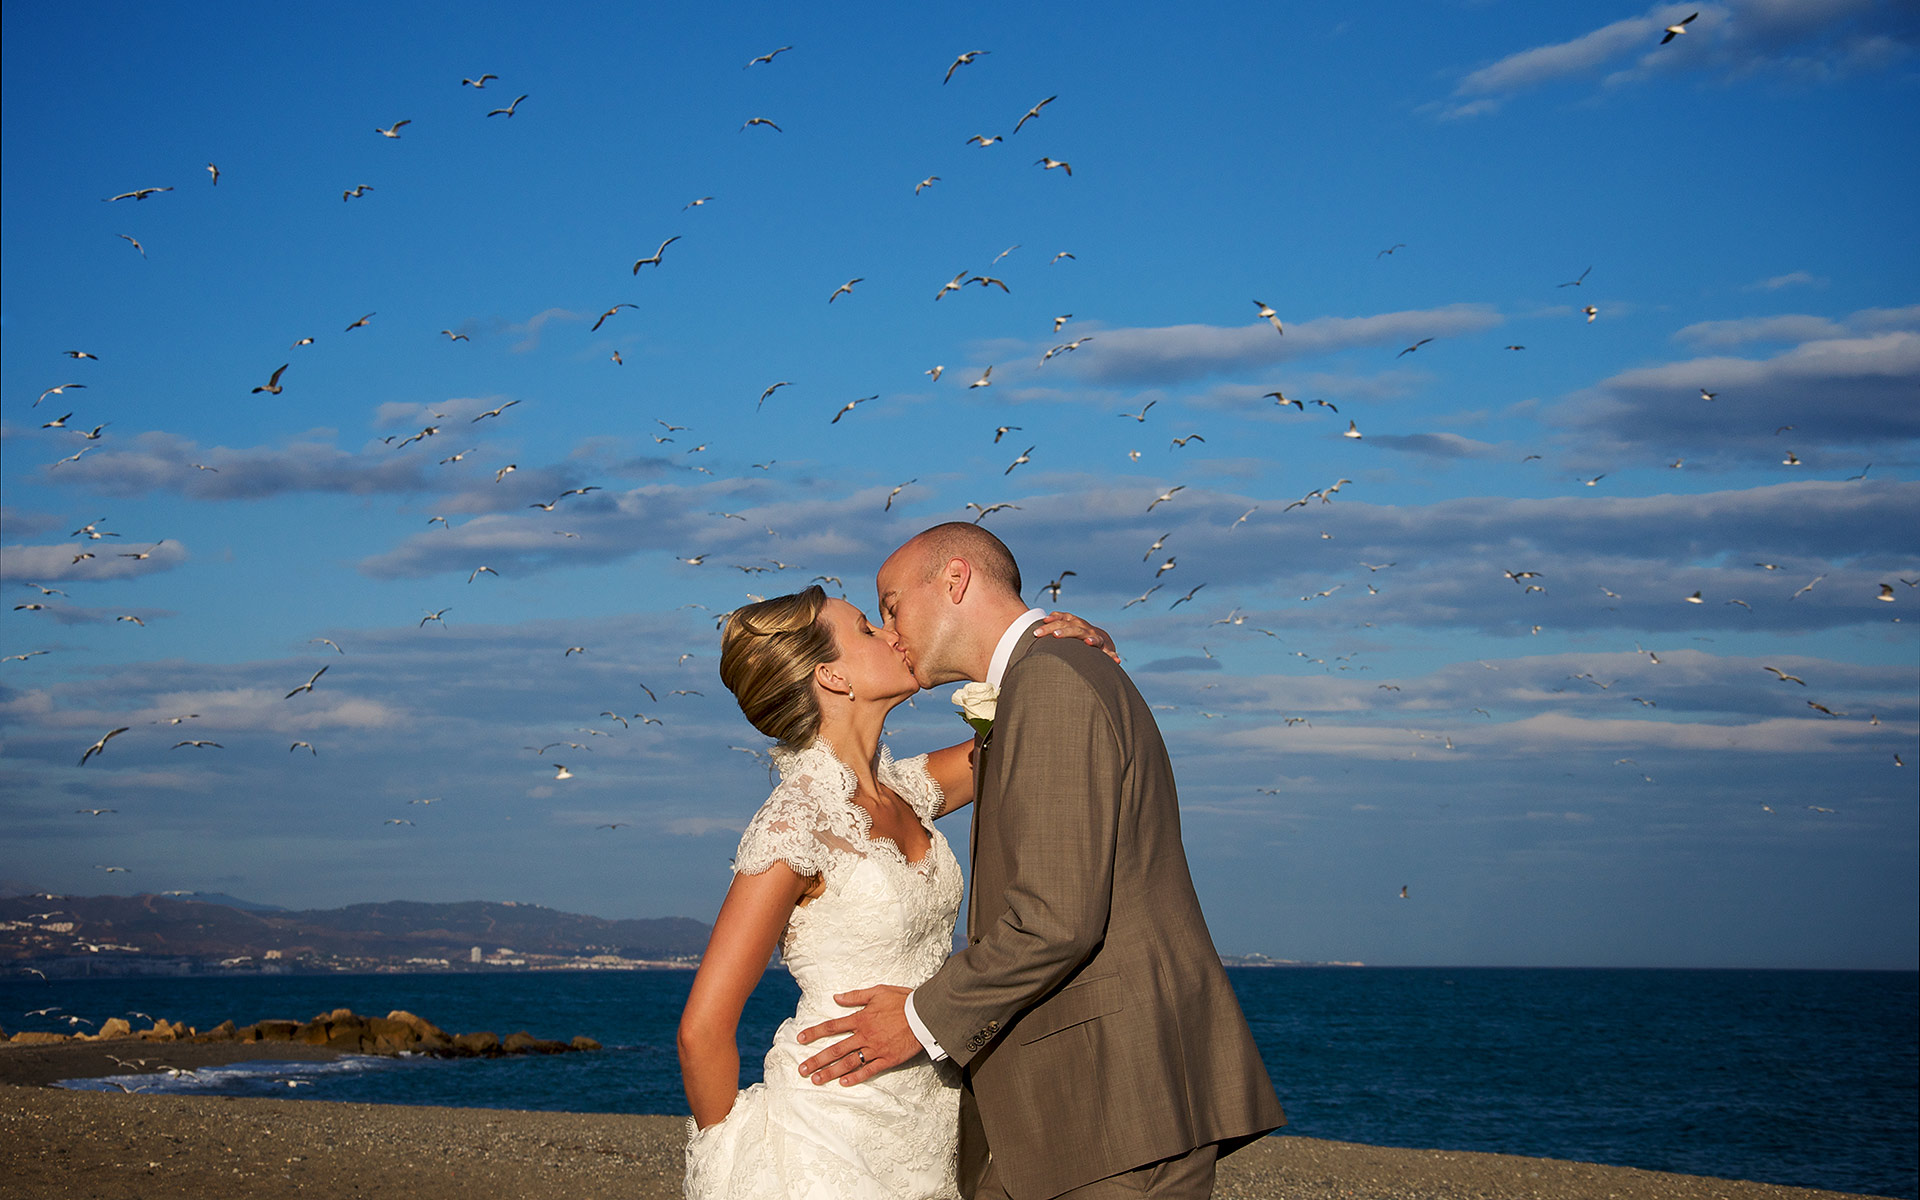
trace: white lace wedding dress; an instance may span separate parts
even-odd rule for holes
[[[922,755],[897,764],[882,746],[878,777],[911,805],[931,834],[931,847],[918,863],[909,862],[890,839],[871,837],[871,817],[852,800],[856,778],[821,741],[799,752],[773,752],[783,780],[748,825],[733,866],[737,873],[756,874],[782,859],[798,874],[821,876],[825,892],[794,911],[781,941],[783,959],[802,993],[796,1014],[779,1028],[765,1060],[764,1081],[741,1090],[725,1120],[691,1135],[687,1150],[685,1195],[691,1200],[780,1197],[831,1200],[954,1199],[958,1111],[957,1073],[950,1063],[933,1064],[923,1056],[853,1087],[814,1084],[798,1073],[798,1064],[831,1042],[804,1046],[795,1039],[800,1029],[851,1011],[833,1003],[832,995],[880,983],[916,987],[934,974],[948,956],[962,889],[960,868],[944,837],[932,825],[943,799]]]

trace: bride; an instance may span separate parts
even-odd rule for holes
[[[808,1051],[794,1035],[808,1025],[851,1011],[833,1003],[832,996],[880,981],[914,988],[936,973],[949,954],[962,888],[960,865],[933,821],[973,800],[972,740],[897,762],[879,740],[888,712],[919,689],[891,631],[870,624],[855,606],[815,588],[744,607],[730,617],[723,635],[720,674],[752,725],[779,743],[772,753],[783,780],[746,827],[734,863],[735,878],[721,908],[679,1025],[678,1048],[691,1114],[685,1193],[691,1200],[728,1197],[954,1198],[959,1076],[951,1063],[918,1058],[854,1087],[815,1086],[797,1072]],[[764,1061],[764,1082],[739,1090],[738,1018],[777,945],[802,994],[796,1014],[781,1026]],[[1054,614],[1035,635],[1074,636],[1111,649],[1105,633],[1068,614]]]

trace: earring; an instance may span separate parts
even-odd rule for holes
[[[856,698],[850,685],[846,696],[850,703],[855,702]]]

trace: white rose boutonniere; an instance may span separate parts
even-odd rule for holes
[[[984,737],[990,730],[996,715],[997,699],[999,689],[985,682],[971,682],[954,691],[951,699],[961,710],[961,716],[977,735]]]

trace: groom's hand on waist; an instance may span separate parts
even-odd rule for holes
[[[803,1029],[797,1037],[804,1044],[839,1035],[848,1035],[802,1063],[798,1071],[818,1085],[837,1079],[845,1086],[860,1083],[885,1070],[898,1066],[925,1052],[905,1017],[905,1003],[911,989],[890,985],[880,985],[834,996],[835,1003],[861,1010]]]

